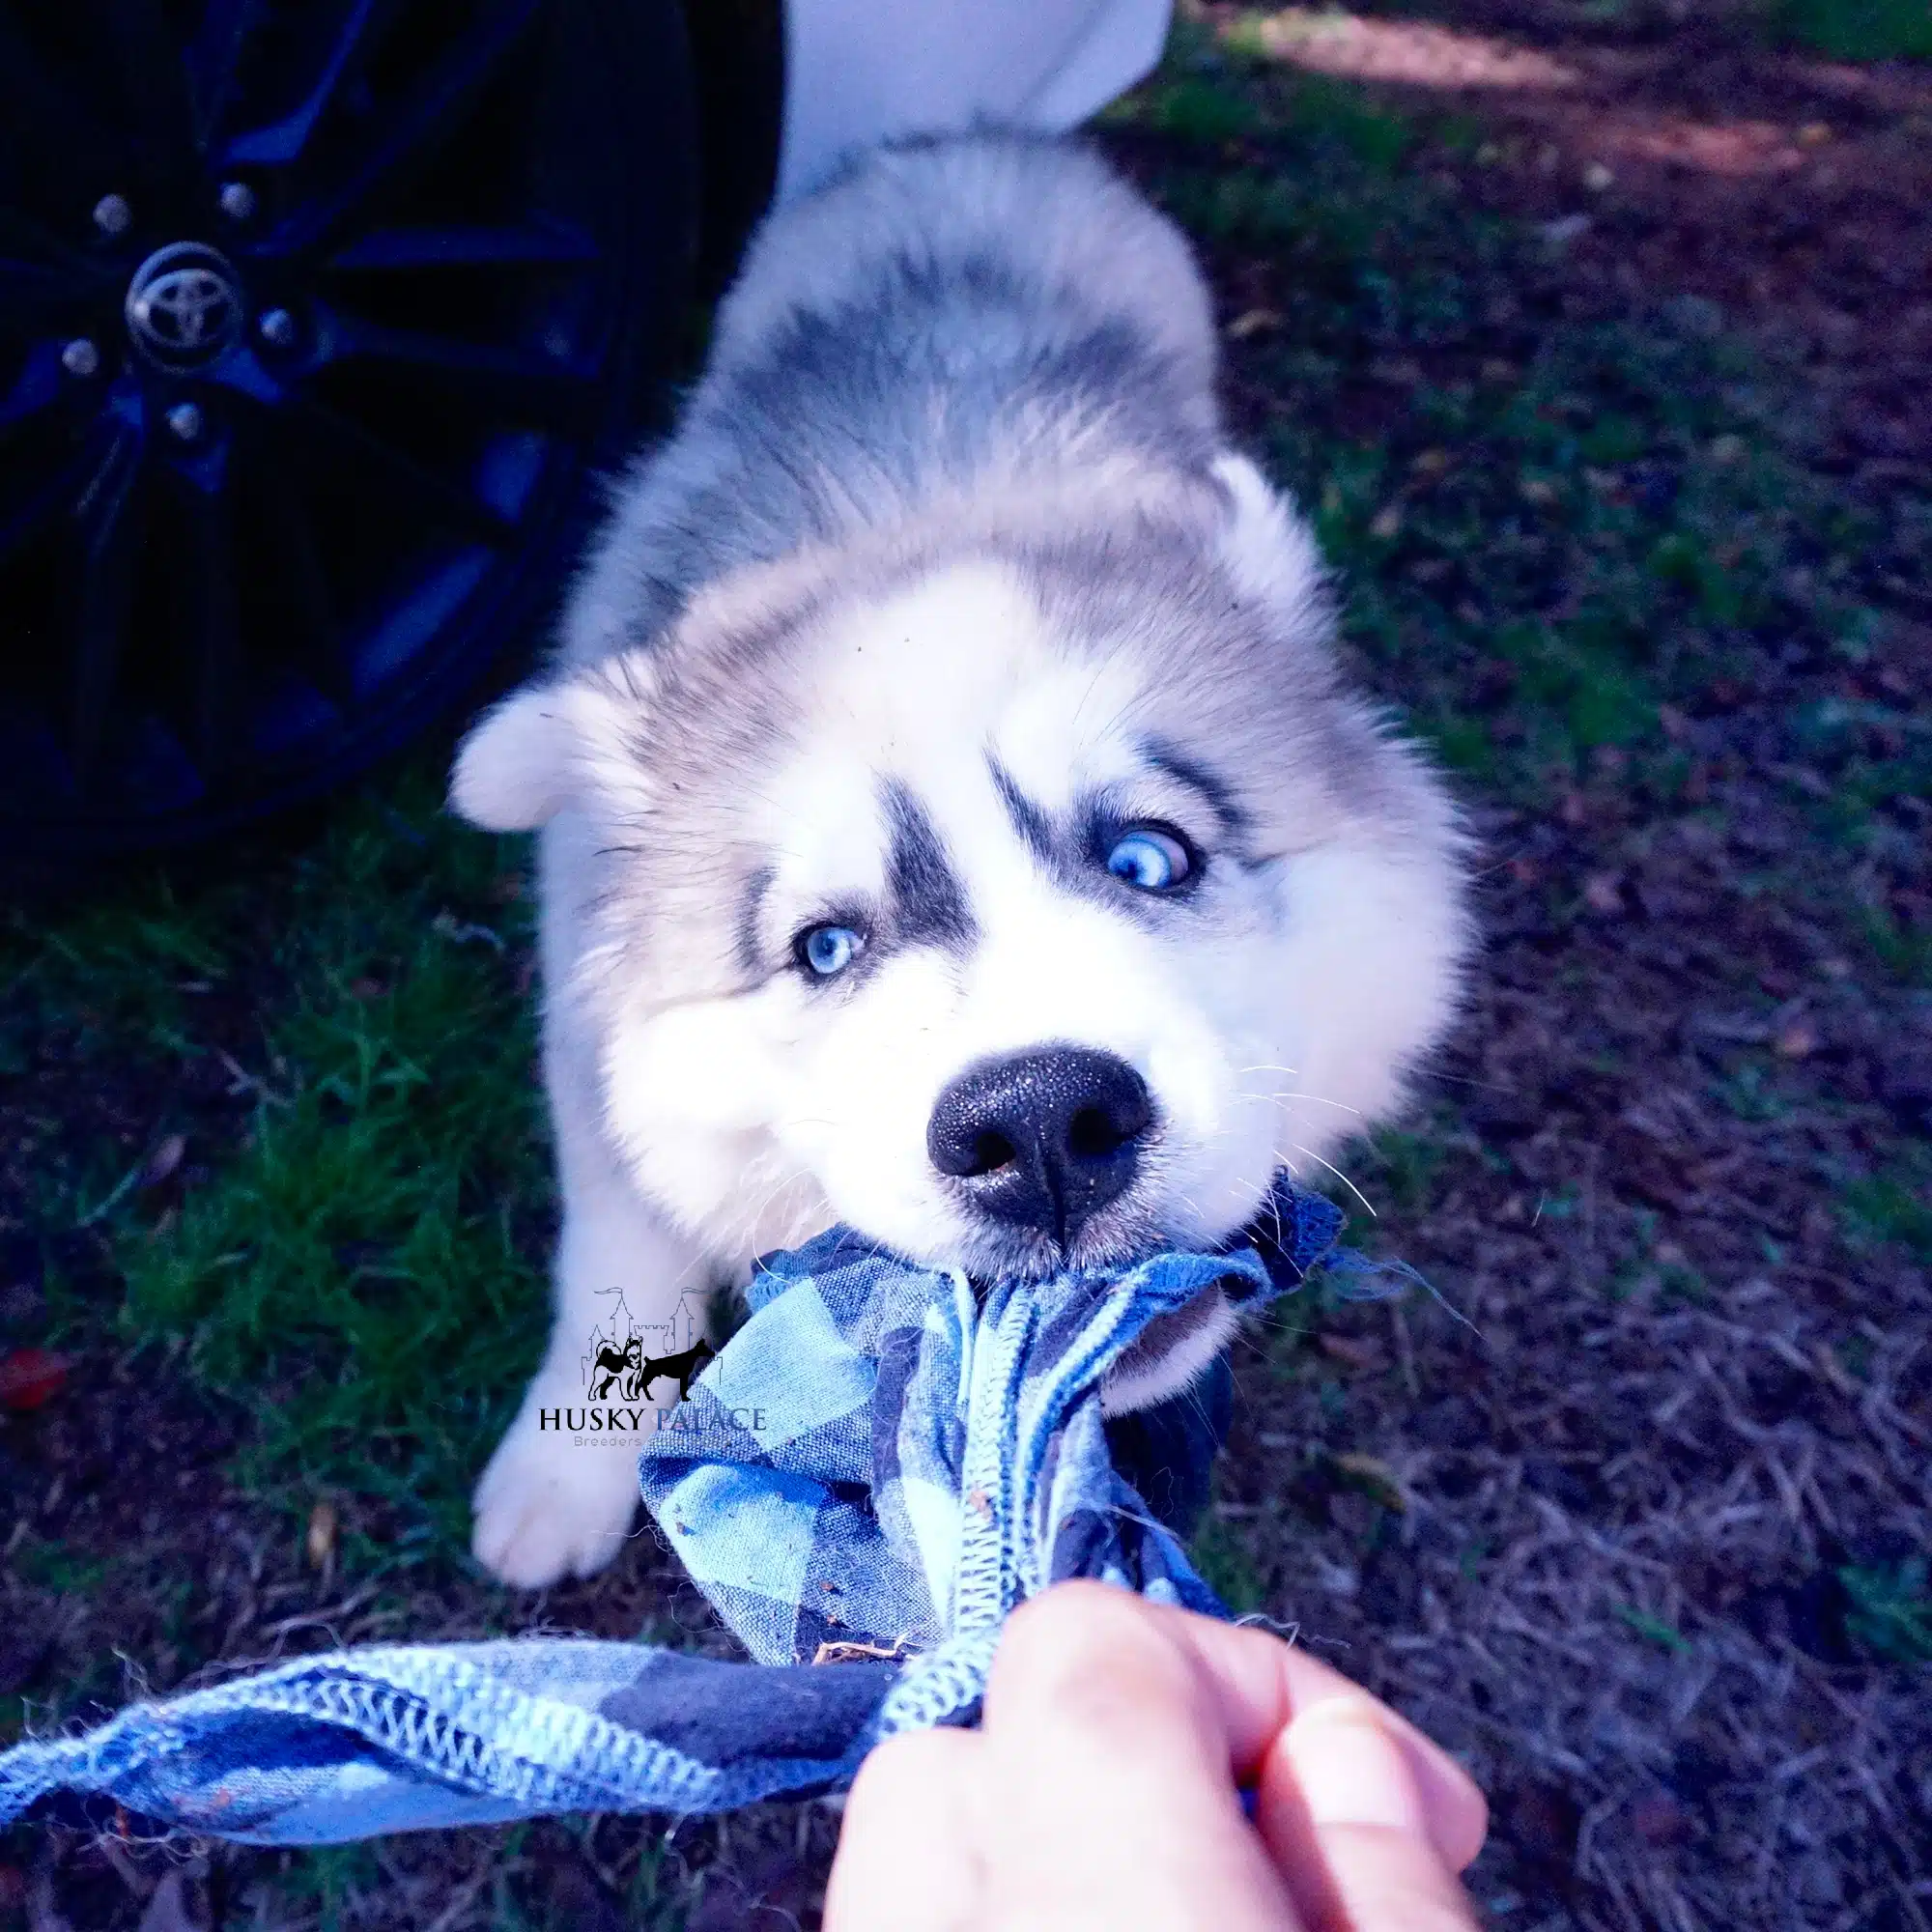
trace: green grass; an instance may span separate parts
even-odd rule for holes
[[[1920,1554],[1891,1565],[1845,1566],[1836,1573],[1850,1602],[1846,1624],[1848,1634],[1868,1653],[1887,1662],[1909,1664],[1932,1662],[1932,1579],[1926,1559]]]
[[[1932,1158],[1927,1158],[1922,1142],[1882,1172],[1848,1183],[1841,1191],[1838,1206],[1848,1235],[1857,1244],[1896,1243],[1921,1262],[1932,1265]]]
[[[490,1932],[575,1932],[582,1923],[582,1897],[552,1897],[526,1874],[568,1851],[580,1868],[601,1864],[618,1895],[622,1923],[636,1932],[681,1932],[704,1901],[708,1875],[689,1876],[682,1848],[668,1834],[643,1833],[616,1858],[614,1870],[592,1850],[603,1820],[591,1815],[506,1827],[489,1848],[488,1864],[471,1878],[451,1880],[453,1893],[474,1897],[474,1909],[461,1918],[465,1925],[486,1925]],[[285,1864],[254,1904],[257,1914],[271,1913],[273,1923],[299,1922],[322,1932],[343,1932],[366,1922],[369,1899],[387,1889],[384,1859],[372,1843],[321,1846],[284,1855]]]
[[[551,1211],[529,996],[520,974],[526,915],[497,845],[440,815],[428,776],[349,806],[318,847],[289,867],[264,907],[226,888],[188,903],[159,885],[50,930],[23,969],[39,1018],[118,1037],[164,1063],[191,1061],[214,1050],[198,1033],[194,1006],[244,983],[262,1002],[263,1031],[255,1052],[230,1057],[257,1085],[248,1132],[209,1184],[189,1188],[179,1215],[157,1229],[130,1197],[106,1218],[128,1284],[117,1336],[146,1357],[180,1354],[198,1382],[243,1406],[250,1425],[237,1473],[246,1488],[302,1519],[319,1496],[358,1499],[344,1516],[343,1559],[367,1571],[455,1552],[467,1542],[467,1489],[537,1357],[546,1305],[537,1259]],[[99,1166],[74,1180],[59,1218],[77,1221],[112,1189]],[[99,1313],[55,1282],[54,1309],[76,1339]],[[250,943],[262,913],[278,935],[270,959]]]
[[[320,1932],[343,1932],[353,1922],[355,1902],[381,1886],[382,1872],[374,1842],[313,1846],[292,1861],[276,1902],[313,1918]]]
[[[1205,141],[1206,103],[1236,89],[1240,68],[1197,48],[1194,72],[1141,99],[1124,118],[1167,140],[1157,189],[1171,212],[1214,248],[1269,261],[1292,292],[1260,336],[1245,376],[1284,399],[1264,433],[1275,469],[1312,512],[1325,552],[1345,575],[1350,640],[1411,690],[1411,715],[1456,767],[1524,801],[1606,746],[1665,762],[1658,708],[1745,669],[1761,635],[1812,639],[1833,651],[1868,626],[1852,562],[1876,537],[1871,518],[1848,510],[1772,438],[1762,366],[1721,335],[1668,316],[1622,325],[1540,323],[1533,356],[1475,380],[1427,371],[1488,339],[1502,292],[1548,278],[1527,236],[1465,206],[1438,180],[1362,160],[1300,83],[1273,79],[1248,95],[1243,143],[1230,156],[1231,113]],[[1398,403],[1392,429],[1355,437],[1322,423],[1336,391],[1368,381]],[[1467,706],[1479,661],[1506,665],[1514,689],[1506,731]],[[1795,575],[1826,539],[1825,567]]]
[[[1406,1131],[1395,1128],[1378,1129],[1365,1142],[1377,1164],[1368,1171],[1380,1185],[1370,1184],[1370,1198],[1376,1201],[1379,1212],[1390,1207],[1403,1215],[1421,1211],[1431,1197],[1434,1182],[1447,1152],[1443,1143],[1447,1122],[1433,1122],[1430,1131]],[[1345,1152],[1339,1163],[1352,1173],[1356,1171]]]
[[[1534,235],[1471,209],[1436,170],[1409,164],[1441,131],[1370,105],[1345,86],[1280,71],[1249,23],[1224,43],[1185,28],[1161,77],[1107,118],[1149,159],[1157,194],[1210,254],[1266,266],[1284,293],[1239,351],[1240,383],[1271,403],[1246,432],[1313,516],[1345,595],[1347,639],[1418,731],[1479,791],[1542,812],[1607,749],[1628,756],[1628,783],[1669,791],[1685,778],[1659,713],[1748,668],[1769,640],[1856,666],[1880,622],[1861,596],[1861,558],[1884,538],[1901,576],[1932,563],[1932,518],[1900,534],[1837,497],[1788,443],[1782,377],[1689,309],[1606,324],[1565,319],[1559,268]],[[427,771],[369,789],[306,854],[201,893],[133,885],[41,930],[17,920],[0,947],[0,972],[22,990],[0,1021],[0,1074],[28,1067],[39,1033],[61,1028],[85,1065],[138,1064],[156,1081],[223,1051],[259,1086],[249,1131],[163,1226],[123,1182],[143,1151],[108,1141],[45,1160],[47,1222],[69,1228],[115,1198],[105,1220],[128,1284],[114,1334],[155,1362],[177,1354],[200,1385],[247,1411],[240,1479],[298,1522],[322,1495],[344,1505],[343,1561],[360,1569],[460,1558],[469,1484],[537,1355],[551,1202],[524,958],[526,908],[501,891],[522,856],[441,817]],[[1871,718],[1827,711],[1793,724],[1802,750],[1837,760],[1831,836],[1865,852],[1893,835],[1898,802],[1927,781],[1922,741],[1874,754]],[[1378,1138],[1361,1178],[1406,1214],[1432,1198],[1450,1128],[1442,1122]],[[1846,1191],[1842,1211],[1861,1237],[1927,1247],[1921,1177],[1887,1172]],[[1924,982],[1929,947],[1880,905],[1858,914],[1881,968]],[[1783,1105],[1767,1075],[1747,1065],[1723,1090],[1732,1112],[1765,1121]],[[56,1279],[55,1309],[75,1336],[101,1327],[99,1307]],[[220,1004],[254,1014],[250,1036],[218,1046],[205,1015]],[[1337,397],[1381,395],[1382,420],[1351,423]],[[1499,314],[1514,318],[1510,356],[1494,357]],[[1325,1291],[1311,1287],[1293,1319],[1315,1321]]]
[[[1411,120],[1337,83],[1283,71],[1251,20],[1222,42],[1183,27],[1157,81],[1106,117],[1205,253],[1265,273],[1274,292],[1230,352],[1247,400],[1240,436],[1312,515],[1344,597],[1346,640],[1377,687],[1478,798],[1516,805],[1533,823],[1615,753],[1627,786],[1676,799],[1689,757],[1662,727],[1773,651],[1804,651],[1848,672],[1866,663],[1881,630],[1866,560],[1883,552],[1898,581],[1932,579],[1932,514],[1886,524],[1805,463],[1797,372],[1769,367],[1694,307],[1573,322],[1563,310],[1564,265],[1535,234],[1470,208],[1431,162],[1431,146],[1467,153],[1474,126]],[[524,852],[451,823],[439,810],[440,775],[429,763],[346,800],[318,842],[197,889],[146,879],[104,890],[91,907],[0,927],[0,1081],[31,1076],[42,1038],[52,1033],[103,1089],[126,1077],[163,1096],[128,1142],[107,1118],[91,1137],[45,1128],[30,1208],[56,1234],[97,1215],[126,1279],[125,1297],[60,1272],[49,1283],[58,1345],[183,1372],[243,1421],[232,1475],[283,1520],[293,1548],[318,1499],[342,1512],[337,1565],[345,1577],[431,1580],[464,1573],[469,1490],[535,1365],[553,1207],[541,1100],[534,1079]],[[1932,749],[1899,712],[1832,699],[1789,720],[1790,764],[1824,774],[1828,791],[1807,804],[1823,846],[1847,856],[1840,915],[1861,966],[1903,984],[1932,986],[1932,941],[1879,895],[1858,895],[1860,872],[1922,834]],[[1393,1239],[1337,1186],[1349,1240],[1401,1252],[1403,1223],[1458,1184],[1459,1163],[1511,1157],[1472,1145],[1452,1109],[1336,1156],[1394,1222]],[[1898,1249],[1932,1264],[1932,1175],[1917,1152],[1876,1154],[1831,1203],[1854,1245]],[[253,1082],[243,1132],[230,1145],[190,1132],[190,1163],[207,1168],[162,1214],[138,1185],[123,1185],[162,1136],[190,1124],[165,1098],[172,1082],[233,1067]],[[1873,1660],[1909,1666],[1932,1659],[1932,1592],[1922,1559],[1844,1569],[1851,1638]],[[1837,58],[1932,52],[1924,0],[1789,0],[1778,32]],[[1344,1303],[1320,1275],[1279,1310],[1269,1342],[1270,1373],[1304,1386],[1337,1437],[1351,1419],[1350,1385],[1312,1335],[1334,1324]],[[367,1846],[318,1851],[290,1860],[282,1916],[328,1927],[355,1923],[385,1880]],[[1775,1124],[1804,1103],[1804,1077],[1767,1053],[1739,1053],[1711,1075],[1711,1093],[1739,1121]],[[1210,1518],[1193,1557],[1238,1612],[1265,1598],[1263,1531]],[[23,1582],[111,1604],[119,1577],[96,1553],[30,1538],[13,1552]],[[670,1927],[693,1889],[645,1853],[630,1889],[633,1922]],[[120,1661],[105,1653],[60,1690],[63,1709],[123,1702]],[[523,1904],[500,1869],[482,1897],[490,1924],[549,1924],[543,1901]],[[1573,1220],[1584,1210],[1576,1181],[1522,1187],[1531,1217]],[[185,1578],[159,1621],[185,1662],[200,1578]],[[1655,1269],[1658,1305],[1700,1304],[1708,1286],[1688,1269]],[[1692,1640],[1646,1612],[1619,1605],[1633,1635],[1670,1654]],[[1609,1264],[1605,1292],[1633,1294],[1650,1265]],[[1858,1334],[1840,1345],[1861,1377],[1871,1344]],[[1782,901],[1802,883],[1767,870],[1765,895]],[[0,1731],[21,1721],[22,1700],[0,1700]]]
[[[1659,710],[1741,668],[1755,632],[1802,628],[1817,635],[1830,614],[1785,609],[1778,587],[1796,551],[1810,543],[1819,491],[1793,468],[1768,460],[1747,471],[1710,464],[1702,453],[1733,420],[1721,395],[1723,372],[1702,345],[1615,328],[1552,338],[1514,393],[1454,397],[1460,437],[1489,459],[1457,461],[1422,481],[1356,462],[1325,465],[1292,428],[1276,438],[1281,466],[1320,501],[1329,553],[1350,569],[1350,633],[1369,655],[1392,667],[1441,666],[1418,721],[1437,732],[1463,767],[1523,801],[1582,771],[1588,755],[1607,746],[1663,760]],[[1645,430],[1644,465],[1609,469],[1585,455],[1590,408],[1576,393],[1613,379]],[[1506,666],[1511,695],[1506,731],[1465,710],[1478,656]],[[1637,500],[1648,490],[1663,497],[1654,507]]]
[[[478,1466],[478,1455],[530,1366],[543,1289],[516,1241],[518,1220],[541,1195],[528,1020],[478,960],[434,930],[414,934],[382,964],[396,977],[386,991],[359,998],[335,966],[305,977],[294,1009],[270,1037],[271,1055],[287,1068],[285,1091],[262,1102],[251,1141],[217,1187],[194,1194],[169,1240],[126,1244],[128,1332],[188,1336],[188,1363],[208,1385],[244,1398],[258,1413],[252,1474],[263,1483],[298,1470],[306,1486],[380,1496],[411,1517],[424,1510],[445,1536],[458,1530],[463,1496],[449,1488],[451,1468]]]
[[[1268,64],[1252,20],[1219,42],[1199,29],[1179,38],[1166,81],[1134,98],[1114,119],[1151,148],[1155,193],[1210,253],[1267,268],[1273,281],[1236,357],[1244,388],[1271,405],[1246,431],[1312,517],[1345,596],[1345,636],[1449,770],[1488,795],[1533,813],[1614,754],[1633,793],[1681,802],[1693,763],[1663,728],[1665,709],[1695,717],[1714,685],[1748,687],[1767,652],[1860,668],[1885,631],[1874,580],[1921,581],[1932,571],[1932,520],[1907,504],[1872,509],[1810,465],[1803,375],[1728,334],[1713,306],[1681,299],[1605,323],[1563,316],[1564,269],[1533,234],[1471,207],[1440,170],[1405,164],[1441,131]],[[1924,734],[1901,707],[1830,706],[1791,722],[1786,758],[1821,773],[1829,793],[1813,802],[1823,836],[1883,867],[1924,838],[1913,811],[1928,781]],[[1845,867],[1831,883],[1853,944],[1876,975],[1910,985],[1932,985],[1932,940]],[[1380,422],[1355,429],[1335,403],[1366,394],[1384,397]],[[1510,353],[1495,355],[1499,317]]]
[[[1204,1579],[1237,1616],[1249,1614],[1264,1608],[1266,1592],[1252,1553],[1239,1532],[1224,1520],[1210,1515],[1189,1545],[1189,1557]]]
[[[1690,1640],[1671,1625],[1634,1606],[1612,1605],[1613,1613],[1636,1634],[1648,1642],[1674,1655],[1688,1654],[1691,1648]]]
[[[1189,75],[1153,90],[1133,111],[1159,131],[1198,144],[1232,142],[1258,131],[1262,116],[1244,94],[1201,75]]]
[[[1776,0],[1771,11],[1771,24],[1776,37],[1788,43],[1846,61],[1874,61],[1900,58],[1932,59],[1932,7],[1927,0]]]
[[[1414,143],[1414,128],[1405,120],[1368,105],[1355,90],[1323,76],[1278,71],[1270,63],[1263,21],[1237,21],[1218,43],[1185,21],[1176,27],[1164,75],[1102,116],[1102,125],[1145,126],[1200,145],[1225,145],[1251,138],[1295,142],[1384,177],[1392,175]]]
[[[63,1594],[91,1592],[106,1579],[108,1565],[103,1561],[75,1554],[57,1544],[29,1540],[14,1551],[12,1561],[15,1573],[21,1579],[37,1587]]]
[[[1763,1123],[1786,1118],[1790,1111],[1789,1104],[1777,1089],[1775,1075],[1764,1064],[1746,1061],[1715,1086],[1715,1092],[1729,1112],[1740,1121],[1752,1123]]]
[[[1868,950],[1885,971],[1905,984],[1932,989],[1932,933],[1908,928],[1885,907],[1861,906],[1858,923]]]

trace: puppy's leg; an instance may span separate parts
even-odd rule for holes
[[[569,1574],[587,1577],[611,1562],[630,1527],[640,1496],[636,1463],[641,1437],[602,1432],[579,1446],[561,1428],[540,1428],[542,1411],[587,1405],[582,1364],[592,1331],[611,1316],[618,1288],[633,1320],[643,1326],[668,1318],[684,1289],[710,1285],[697,1248],[672,1232],[635,1189],[602,1131],[594,1031],[572,1000],[582,932],[582,906],[592,877],[583,850],[592,836],[575,813],[563,813],[544,830],[540,843],[543,970],[547,991],[543,1063],[556,1153],[562,1222],[554,1267],[554,1322],[547,1357],[475,1491],[472,1550],[484,1567],[510,1583],[537,1588]],[[629,1377],[613,1375],[611,1393],[620,1394]]]
[[[528,1387],[522,1408],[484,1472],[474,1495],[473,1554],[494,1575],[519,1587],[539,1588],[568,1575],[588,1577],[611,1562],[631,1527],[639,1494],[636,1459],[641,1435],[605,1431],[580,1443],[553,1419],[548,1430],[539,1426],[543,1411],[587,1406],[582,1362],[593,1328],[610,1317],[617,1287],[634,1320],[644,1325],[668,1318],[684,1289],[704,1284],[699,1254],[665,1227],[618,1171],[598,1141],[594,1124],[573,1117],[553,1084],[563,1221],[554,1270],[554,1321],[546,1359]]]

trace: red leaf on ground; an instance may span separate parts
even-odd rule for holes
[[[65,1359],[43,1350],[29,1348],[13,1350],[0,1359],[0,1410],[24,1411],[41,1408],[63,1387],[69,1367]]]

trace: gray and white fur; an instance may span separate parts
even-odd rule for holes
[[[1319,557],[1290,505],[1223,439],[1210,301],[1179,233],[1082,148],[991,134],[883,150],[756,236],[677,433],[624,478],[569,603],[556,664],[480,721],[456,763],[455,807],[494,829],[540,828],[545,1054],[562,1202],[553,1348],[477,1491],[475,1551],[497,1575],[528,1586],[602,1566],[632,1521],[633,1459],[539,1430],[540,1410],[582,1402],[582,1351],[614,1287],[640,1321],[840,1219],[914,1259],[988,1275],[1106,1261],[1160,1239],[1214,1240],[1244,1224],[1282,1163],[1318,1182],[1336,1144],[1391,1108],[1451,1014],[1470,940],[1456,816],[1435,776],[1341,680]],[[1229,1314],[1211,1295],[1153,1336],[1113,1378],[1109,1406],[1130,1409],[1183,1386],[1228,1340]]]

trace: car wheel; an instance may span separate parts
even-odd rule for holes
[[[0,848],[13,871],[56,876],[118,855],[213,838],[322,792],[400,743],[469,688],[505,644],[532,637],[582,538],[589,475],[620,459],[644,419],[688,284],[698,185],[690,52],[677,0],[0,0]]]

